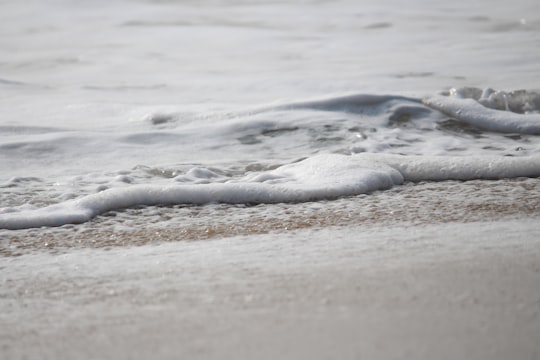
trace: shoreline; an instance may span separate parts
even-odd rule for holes
[[[58,254],[81,248],[100,248],[107,249],[182,241],[195,241],[242,236],[279,233],[285,234],[292,230],[315,228],[356,226],[381,227],[403,225],[423,225],[459,222],[463,223],[540,217],[540,178],[517,178],[513,179],[454,181],[410,183],[375,193],[326,201],[291,204],[232,205],[222,204],[195,206],[142,207],[110,212],[86,223],[52,228],[44,228],[12,231],[0,229],[0,256],[19,256],[37,251]]]

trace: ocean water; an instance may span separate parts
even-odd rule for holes
[[[161,217],[183,216],[195,226],[198,213],[212,211],[203,216],[207,225],[218,222],[219,211],[238,215],[239,222],[250,218],[239,210],[256,205],[276,209],[273,204],[308,204],[314,213],[336,205],[341,199],[387,191],[415,183],[531,177],[540,177],[540,4],[536,1],[464,1],[440,2],[414,0],[406,4],[396,1],[305,0],[299,1],[241,1],[123,0],[86,2],[78,0],[4,1],[0,5],[0,236],[53,236],[55,227],[108,227],[113,230],[125,225],[125,216],[137,219],[130,227],[145,229],[145,220],[159,210]],[[162,231],[171,224],[163,220]]]

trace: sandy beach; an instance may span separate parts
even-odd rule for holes
[[[461,196],[461,213],[456,199],[441,191],[442,184],[419,184],[401,190],[422,192],[435,185],[440,196],[431,200],[448,203],[446,214],[453,211],[460,216],[442,221],[426,216],[412,219],[367,221],[354,224],[350,219],[325,226],[298,226],[294,229],[211,237],[204,240],[121,245],[61,247],[52,250],[27,251],[19,256],[3,256],[0,260],[1,273],[0,302],[0,351],[5,359],[128,359],[139,358],[172,359],[184,358],[197,359],[276,359],[435,359],[537,359],[540,355],[540,233],[537,191],[530,191],[537,178],[492,182],[474,197]],[[415,214],[415,200],[402,194],[392,196]],[[446,187],[450,193],[453,185],[479,187],[479,183],[456,183]],[[514,189],[512,200],[500,188],[509,185]],[[496,209],[505,209],[503,199],[514,205],[512,213]],[[520,202],[521,188],[529,203]],[[317,211],[321,218],[332,219],[323,211]]]
[[[325,0],[126,0],[104,1],[46,0],[38,1],[0,0],[0,345],[0,360],[262,359],[477,360],[540,359],[540,1],[524,0],[435,1]]]

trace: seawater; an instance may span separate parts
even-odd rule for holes
[[[0,4],[0,226],[3,234],[13,234],[13,230],[84,223],[115,210],[151,205],[316,203],[403,186],[408,182],[540,177],[540,104],[539,85],[540,6],[534,1],[478,1],[433,2],[416,0],[404,7],[398,1],[141,1],[101,1],[49,0],[21,2],[5,1]]]

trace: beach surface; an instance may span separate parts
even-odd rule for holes
[[[540,359],[540,89],[537,75],[540,71],[540,0],[463,0],[443,1],[349,0],[126,0],[104,1],[44,0],[37,1],[0,0],[0,360],[9,359],[473,359]]]
[[[336,359],[457,359],[537,359],[540,355],[540,231],[536,179],[518,179],[491,182],[439,183],[410,185],[391,197],[416,216],[355,221],[344,217],[342,223],[296,226],[289,229],[209,236],[197,241],[141,243],[142,235],[133,233],[134,242],[118,247],[105,242],[100,246],[41,248],[0,257],[0,352],[5,359],[128,359],[139,358],[172,359],[184,358],[197,359]],[[419,217],[411,191],[426,194],[423,204],[447,203],[447,216]],[[368,197],[337,200],[343,209],[345,201],[356,202],[358,212],[362,201],[384,203],[377,193]],[[478,196],[467,196],[466,186],[479,187],[483,183],[483,192],[474,190]],[[448,193],[461,190],[461,207]],[[528,196],[528,203],[518,202],[520,189]],[[79,233],[80,240],[89,240],[93,235]],[[151,238],[155,231],[149,225],[146,235]],[[501,191],[510,183],[515,192]],[[318,211],[321,218],[330,219],[324,211]],[[431,195],[428,187],[438,187]],[[295,215],[289,214],[290,227]],[[265,220],[254,216],[252,222]]]

